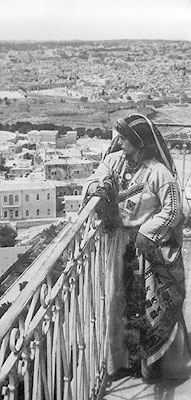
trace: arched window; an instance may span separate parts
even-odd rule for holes
[[[29,216],[29,210],[26,210],[26,216]]]
[[[7,196],[5,194],[4,199],[4,203],[7,203]]]
[[[27,193],[25,196],[25,201],[29,201],[29,195]]]
[[[40,214],[40,210],[38,208],[37,210],[37,216],[41,215]]]
[[[15,202],[18,202],[19,198],[18,199],[18,195],[15,195]]]
[[[7,211],[4,211],[4,218],[7,218]]]
[[[50,215],[50,209],[47,209],[47,215]]]

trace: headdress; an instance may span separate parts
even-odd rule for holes
[[[151,122],[146,116],[139,114],[132,114],[124,119],[119,119],[116,124],[115,128],[119,134],[112,142],[111,145],[106,154],[119,150],[119,137],[121,136],[124,138],[128,139],[131,144],[138,148],[144,148],[145,152],[148,158],[155,156],[156,159],[162,163],[171,171],[173,175],[176,175],[176,169],[172,158],[163,137],[154,123]]]

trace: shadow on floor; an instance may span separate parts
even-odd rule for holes
[[[143,382],[142,378],[137,378],[127,377],[122,379],[117,382],[106,381],[102,396],[100,399],[103,400],[165,400],[178,400],[185,399],[189,398],[189,393],[185,393],[184,389],[184,385],[187,380],[171,380],[159,382],[153,385],[148,385]],[[181,387],[181,391],[182,395],[177,397],[177,393],[178,387]],[[184,397],[187,395],[188,397]]]
[[[173,380],[165,381],[158,383],[154,385],[154,395],[153,400],[175,400],[175,396],[177,398],[176,394],[176,390],[179,386],[183,386],[184,384],[189,378],[188,379],[182,380]]]

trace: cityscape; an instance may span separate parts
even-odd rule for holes
[[[32,315],[37,312],[44,337],[47,333],[53,319],[63,327],[68,343],[62,354],[64,367],[59,367],[60,357],[51,355],[59,381],[59,368],[68,370],[62,389],[71,378],[67,363],[77,370],[80,364],[80,372],[72,372],[70,395],[62,398],[73,400],[79,398],[72,395],[77,388],[72,386],[75,379],[81,394],[80,374],[86,362],[92,375],[82,379],[82,383],[97,380],[96,394],[100,388],[100,378],[96,378],[97,358],[104,353],[102,325],[105,316],[103,284],[109,239],[100,230],[95,211],[96,199],[92,209],[81,214],[83,188],[87,180],[96,170],[115,133],[115,124],[118,118],[123,118],[136,112],[148,117],[158,126],[174,158],[178,173],[180,186],[186,197],[183,201],[184,212],[188,214],[187,224],[184,230],[186,243],[184,249],[185,261],[189,259],[191,185],[190,179],[191,155],[191,42],[182,40],[119,40],[25,41],[0,41],[0,239],[1,255],[0,278],[1,282],[0,299],[0,316],[4,319],[7,310],[12,307],[19,310],[19,297],[22,292],[34,299],[26,311],[25,304],[30,304],[29,300],[23,300],[23,308],[14,327],[22,325],[22,314],[27,313],[25,330],[29,328],[30,316],[33,325]],[[51,390],[48,381],[50,377],[44,368],[45,362],[42,356],[43,367],[36,378],[43,376],[42,382],[33,398],[58,399],[47,395]],[[55,339],[57,331],[46,341],[53,351],[59,352],[64,340],[61,333],[59,339]],[[83,334],[93,341],[87,345],[88,356],[87,360],[79,358],[78,351],[86,351],[82,338]],[[90,326],[85,334],[82,326],[86,319],[85,307],[89,318],[95,325],[95,329]],[[65,321],[58,322],[56,312],[63,309]],[[37,349],[39,324],[35,328],[35,350],[30,348],[31,353]],[[31,387],[30,377],[24,377],[24,387]],[[92,371],[90,363],[94,350],[96,362]],[[79,400],[98,398],[82,395]],[[81,267],[87,264],[93,271],[88,275],[88,269]],[[98,307],[96,297],[98,292],[101,300]],[[37,397],[41,390],[46,397]],[[81,289],[88,291],[81,296]],[[66,315],[71,315],[66,324]],[[88,382],[88,391],[93,391]],[[53,373],[52,383],[56,386]],[[14,357],[18,356],[18,352],[14,351]],[[18,337],[15,336],[16,347]],[[26,349],[27,357],[31,359]]]
[[[190,111],[191,105],[191,43],[186,41],[150,40],[110,40],[106,41],[61,41],[53,42],[19,41],[1,42],[0,51],[0,108],[1,118],[0,127],[1,183],[0,218],[1,224],[7,223],[17,229],[32,224],[40,219],[44,222],[53,222],[60,218],[68,219],[79,210],[83,185],[96,168],[112,137],[112,130],[118,117],[123,117],[137,111],[146,115],[157,122],[191,123]],[[184,128],[183,136],[190,137],[190,128]],[[164,133],[176,137],[175,130],[171,129]]]
[[[80,197],[85,180],[96,168],[112,136],[112,130],[116,120],[137,110],[157,121],[187,123],[191,122],[190,112],[191,102],[191,43],[186,41],[150,40],[109,40],[111,41],[21,42],[1,42],[0,53],[0,80],[1,145],[0,149],[2,169],[1,201],[0,220],[16,221],[40,218],[55,218],[64,216],[67,211],[77,211],[80,206]],[[47,205],[46,214],[39,209],[40,198],[34,211],[33,196],[39,196],[39,181],[49,195],[49,186],[54,184],[54,193],[51,197],[52,209]],[[21,200],[18,190],[24,190],[32,179],[33,183],[32,211],[29,206],[25,211],[21,210]],[[95,146],[96,137],[100,139],[100,145]],[[189,128],[186,133],[189,137]],[[17,199],[15,204],[13,198]]]
[[[112,115],[117,110],[142,106],[149,106],[160,107],[166,104],[190,104],[191,98],[191,47],[190,42],[161,40],[157,41],[133,40],[117,40],[119,41],[80,42],[1,42],[0,61],[1,82],[0,80],[1,118],[4,124],[19,121],[27,121],[35,124],[45,122],[59,125],[63,123],[74,128],[83,126],[92,128],[99,127],[111,129],[113,121]]]

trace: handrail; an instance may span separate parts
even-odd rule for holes
[[[189,127],[190,129],[191,125],[190,123],[182,124],[184,123],[173,123],[175,122],[171,123],[170,122],[168,123],[156,122],[155,125],[163,127],[183,127],[181,128]]]
[[[75,222],[71,222],[65,227],[63,229],[50,244],[27,269],[17,280],[9,290],[4,295],[0,300],[0,305],[8,301],[14,302],[17,296],[22,295],[19,299],[20,302],[23,296],[24,301],[27,301],[40,284],[42,280],[46,277],[53,264],[62,252],[64,247],[67,247],[70,241],[75,234],[83,223],[87,218],[90,212],[95,206],[98,202],[99,198],[95,197],[89,201],[86,207],[82,210],[79,216]],[[18,288],[20,283],[24,282],[22,281],[28,282],[28,279],[34,279],[34,280],[30,282],[30,288],[27,284],[27,289],[24,288],[21,293]],[[0,342],[2,339],[2,326],[4,322],[2,319],[3,317],[0,320]],[[36,279],[32,276],[38,273]],[[12,306],[9,312],[10,315],[12,312]],[[22,302],[20,304],[19,309],[22,307]],[[24,297],[25,292],[27,297]],[[15,309],[16,313],[17,315],[17,309]]]
[[[2,393],[6,399],[18,399],[18,390],[22,391],[22,398],[28,400],[32,395],[32,399],[47,399],[82,400],[95,399],[99,391],[100,384],[104,369],[105,329],[105,306],[104,279],[107,254],[107,235],[101,231],[100,221],[96,219],[95,206],[99,201],[99,197],[93,197],[82,210],[76,220],[60,233],[31,267],[34,274],[30,276],[30,280],[18,295],[12,298],[12,303],[0,320],[0,384],[2,388]],[[8,293],[13,295],[13,287]]]

